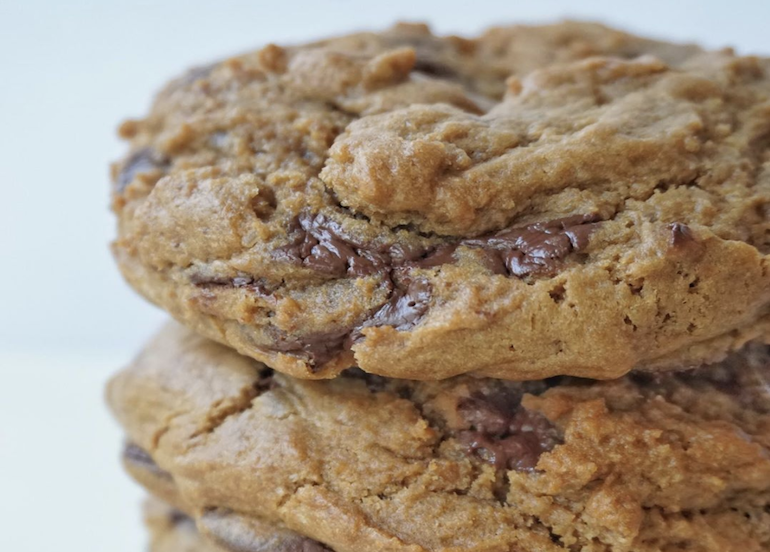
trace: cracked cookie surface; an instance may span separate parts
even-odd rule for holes
[[[192,71],[164,88],[146,119],[125,122],[120,133],[132,143],[129,155],[114,167],[114,207],[119,221],[114,253],[125,277],[136,289],[192,329],[297,378],[333,378],[352,365],[383,376],[428,380],[466,373],[519,381],[565,374],[609,380],[637,367],[649,370],[681,368],[719,360],[748,341],[769,338],[770,89],[769,60],[647,40],[593,24],[565,23],[550,26],[498,28],[473,39],[434,36],[422,26],[399,26],[384,33],[366,33],[287,48],[273,46]]]
[[[199,525],[224,541],[249,541],[248,523],[273,523],[339,552],[500,550],[608,552],[654,552],[686,549],[701,552],[762,552],[770,547],[770,353],[766,345],[753,344],[720,363],[685,372],[655,374],[635,373],[609,383],[562,376],[541,381],[517,382],[463,376],[435,382],[396,380],[352,370],[332,380],[316,381],[291,378],[174,324],[165,329],[128,369],[117,375],[108,386],[108,402],[131,442],[126,455],[127,468],[149,491],[194,517]]]

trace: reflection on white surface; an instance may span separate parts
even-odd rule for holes
[[[102,383],[111,372],[127,361],[165,316],[142,301],[121,282],[106,247],[114,229],[108,208],[107,165],[124,151],[113,132],[122,117],[142,115],[155,88],[185,67],[270,42],[294,42],[361,28],[383,28],[398,19],[431,21],[436,31],[472,33],[489,24],[558,18],[565,15],[602,20],[652,35],[702,42],[710,46],[735,45],[742,52],[770,52],[770,35],[766,32],[770,3],[754,1],[663,1],[633,2],[548,0],[537,2],[393,0],[369,3],[362,10],[360,0],[258,2],[253,0],[134,0],[0,0],[0,65],[3,69],[0,107],[0,354],[0,552],[86,551],[135,552],[144,546],[137,505],[140,492],[121,474],[117,459],[121,437],[102,404]]]

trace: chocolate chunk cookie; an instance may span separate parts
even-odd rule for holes
[[[397,380],[350,369],[334,380],[315,381],[292,378],[177,326],[170,326],[108,387],[108,400],[129,439],[125,463],[148,489],[194,517],[201,529],[240,551],[232,542],[247,542],[253,532],[246,527],[267,521],[339,552],[487,550],[625,552],[688,550],[703,552],[761,552],[770,546],[770,349],[753,343],[724,361],[685,372],[636,373],[608,382],[562,377],[524,383],[463,376],[432,382]]]
[[[746,342],[770,337],[770,153],[770,60],[647,40],[593,24],[566,23],[551,26],[498,28],[473,39],[435,37],[423,26],[400,26],[380,34],[359,34],[291,48],[273,46],[190,72],[161,91],[146,119],[125,122],[120,132],[132,145],[127,158],[114,166],[114,207],[120,224],[113,251],[126,278],[141,293],[193,329],[288,374],[303,378],[333,378],[352,365],[383,376],[428,380],[466,373],[515,380],[567,375],[605,379],[621,376],[636,366],[659,371],[717,361]]]

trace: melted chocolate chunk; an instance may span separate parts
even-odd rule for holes
[[[521,406],[523,391],[508,390],[485,393],[476,393],[458,403],[458,411],[467,428],[458,434],[458,440],[466,446],[469,451],[500,469],[511,469],[521,471],[534,471],[542,453],[550,451],[562,441],[560,433],[546,417],[537,412],[527,410]]]
[[[398,245],[380,248],[356,244],[352,238],[345,233],[340,224],[321,214],[315,215],[303,214],[297,218],[290,232],[294,236],[291,243],[274,251],[274,258],[297,263],[323,274],[335,277],[364,277],[380,272],[388,272],[395,263],[404,263],[418,257],[422,252],[414,251]]]
[[[425,279],[411,279],[398,286],[392,294],[389,302],[384,305],[362,324],[360,328],[369,327],[391,326],[400,331],[409,330],[421,321],[428,309],[431,295],[431,286]]]
[[[349,348],[349,342],[352,331],[349,327],[326,332],[318,332],[304,335],[301,339],[288,337],[284,334],[277,334],[273,341],[272,350],[282,353],[300,354],[308,358],[312,371],[315,372],[326,363],[334,358],[341,352]]]
[[[599,217],[593,214],[579,215],[507,229],[492,235],[461,241],[462,245],[484,249],[490,264],[496,267],[503,266],[509,275],[522,278],[531,275],[553,275],[557,273],[566,257],[571,253],[581,251],[587,247],[590,236],[596,228]]]
[[[427,249],[394,244],[375,246],[357,241],[345,231],[341,224],[324,215],[304,213],[295,220],[290,229],[291,243],[272,251],[276,260],[298,264],[333,278],[370,276],[379,274],[391,288],[391,298],[354,327],[308,335],[301,339],[291,338],[277,332],[273,350],[285,353],[301,354],[309,357],[312,366],[320,366],[362,338],[362,329],[368,327],[392,326],[400,331],[409,330],[422,320],[428,310],[432,288],[427,280],[410,277],[410,270],[437,267],[455,262],[455,252],[462,246],[480,250],[482,263],[493,273],[522,277],[555,274],[569,254],[584,249],[599,220],[597,215],[580,215],[508,229],[492,235],[446,243]],[[252,279],[244,278],[231,281],[231,285],[238,287],[253,285]]]
[[[150,148],[142,148],[131,154],[124,164],[117,176],[117,192],[122,193],[125,188],[131,183],[138,174],[155,171],[160,171],[165,172],[169,166],[169,161],[163,156],[156,151]]]
[[[420,279],[406,279],[396,287],[389,301],[377,310],[362,323],[353,327],[343,328],[326,332],[319,332],[305,335],[301,338],[292,338],[277,332],[272,349],[277,352],[299,354],[306,356],[314,373],[341,352],[348,349],[363,338],[362,329],[367,327],[393,326],[400,331],[405,331],[418,324],[427,311],[430,299],[431,288],[427,281]]]
[[[148,452],[134,443],[129,442],[124,445],[123,456],[124,461],[128,463],[150,472],[157,476],[170,479],[171,475],[157,465]]]
[[[335,277],[360,277],[382,272],[389,273],[395,268],[431,268],[455,262],[454,254],[459,246],[482,249],[483,262],[493,273],[506,273],[511,276],[524,277],[531,275],[554,275],[568,254],[586,249],[590,237],[600,219],[596,214],[579,215],[507,229],[490,235],[443,244],[427,250],[408,249],[399,244],[376,247],[355,242],[351,237],[346,235],[340,224],[323,215],[303,215],[298,218],[290,232],[293,236],[291,243],[275,250],[273,254],[276,259],[301,264],[318,272]]]

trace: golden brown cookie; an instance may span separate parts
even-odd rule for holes
[[[120,133],[131,142],[131,153],[114,168],[114,207],[120,222],[114,253],[126,278],[141,293],[193,329],[291,376],[330,379],[351,366],[384,376],[428,380],[466,373],[515,380],[571,375],[605,379],[619,376],[637,366],[651,371],[717,361],[746,342],[770,336],[769,206],[770,202],[770,60],[646,40],[593,24],[566,23],[552,26],[499,28],[472,39],[434,37],[424,26],[400,26],[384,33],[355,35],[292,48],[273,46],[191,72],[163,89],[146,119],[125,122]]]
[[[463,376],[431,383],[390,379],[352,370],[333,380],[317,381],[294,379],[174,325],[164,330],[133,364],[110,382],[107,399],[131,442],[127,461],[148,489],[189,513],[211,534],[229,542],[247,540],[249,524],[274,524],[341,552],[559,551],[608,552],[760,552],[770,548],[770,352],[765,345],[751,345],[723,362],[686,372],[630,375],[608,383],[565,377],[524,383]]]

